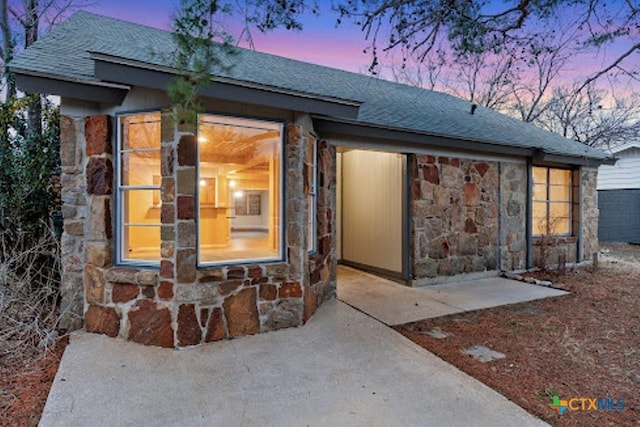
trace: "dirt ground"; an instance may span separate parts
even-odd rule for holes
[[[467,313],[407,324],[396,328],[400,333],[498,391],[533,414],[554,425],[563,426],[613,425],[640,426],[640,264],[640,246],[609,245],[602,248],[599,269],[596,273],[586,269],[568,272],[565,276],[538,273],[537,277],[560,283],[573,293],[563,297]],[[66,338],[59,341],[55,349],[39,357],[27,356],[7,362],[0,360],[0,426],[34,426],[38,423],[63,352],[68,342]],[[625,409],[620,411],[566,411],[560,416],[550,405],[553,394],[564,400],[575,398],[624,398]],[[475,345],[482,345],[505,354],[506,358],[486,363],[478,362],[460,351]],[[435,339],[425,333],[437,327],[452,335],[444,339]]]
[[[602,248],[598,271],[593,272],[588,268],[568,272],[563,276],[547,273],[536,273],[535,277],[563,284],[572,294],[556,298],[472,312],[412,323],[396,327],[398,332],[501,393],[528,411],[553,425],[562,426],[640,426],[640,310],[640,247],[627,245],[609,245]],[[567,410],[561,415],[549,405],[553,402],[553,395],[568,401],[573,398],[611,398],[615,407],[619,399],[624,399],[624,410],[589,410],[589,403],[585,400],[585,410]],[[477,345],[484,346],[506,355],[503,359],[482,363],[460,351]],[[437,340],[426,333],[438,327],[450,336]],[[573,401],[572,406],[582,406],[582,401]]]

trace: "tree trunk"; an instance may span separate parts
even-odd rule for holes
[[[14,45],[13,36],[10,29],[8,15],[7,0],[0,0],[0,29],[3,41],[2,47],[3,65],[2,77],[6,80],[6,99],[8,99],[16,94],[15,80],[13,74],[8,71],[8,63],[13,59]]]
[[[39,21],[38,10],[38,0],[24,0],[25,10],[25,48],[27,48],[36,42],[38,38],[38,25]],[[42,112],[41,95],[37,94],[34,99],[30,104],[28,108],[28,134],[33,135],[42,135]]]

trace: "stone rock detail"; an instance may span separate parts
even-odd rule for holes
[[[176,267],[177,271],[176,278],[179,283],[190,283],[196,281],[196,251],[193,249],[185,249],[183,250],[178,250],[176,258]]]
[[[173,288],[173,283],[170,281],[161,281],[158,287],[157,295],[159,299],[164,300],[169,300],[173,299],[174,295]]]
[[[268,313],[264,325],[264,330],[269,331],[302,325],[303,303],[298,299],[286,299],[278,301]]]
[[[317,308],[318,300],[317,296],[310,285],[305,287],[303,303],[304,303],[303,320],[304,324],[312,317],[315,312]]]
[[[85,268],[84,282],[85,284],[85,297],[87,302],[91,304],[99,304],[104,302],[104,280],[102,271],[95,267],[88,265]]]
[[[90,116],[85,119],[85,129],[86,151],[87,156],[106,154],[111,154],[111,130],[112,128],[110,116],[102,115],[100,116]]]
[[[497,210],[499,185],[498,172],[498,164],[494,162],[431,156],[427,155],[411,155],[410,162],[412,181],[412,198],[411,202],[412,216],[413,273],[417,284],[432,283],[438,277],[497,269],[496,256],[498,249],[498,219]]]
[[[226,334],[223,316],[223,312],[221,308],[214,308],[211,313],[207,325],[207,331],[205,337],[205,342],[209,342],[216,341],[223,339],[226,335]]]
[[[196,316],[195,308],[194,304],[184,304],[179,307],[177,319],[177,330],[178,346],[187,346],[199,344],[201,341],[202,332]]]
[[[128,312],[129,330],[128,339],[141,344],[158,346],[170,348],[174,346],[174,332],[172,326],[171,313],[168,307],[162,307],[151,301],[147,300],[142,300]]]
[[[112,193],[113,183],[113,166],[111,160],[107,158],[94,158],[89,159],[86,169],[86,179],[87,193],[94,195],[109,195]]]
[[[120,317],[114,308],[95,305],[90,305],[85,314],[85,328],[87,332],[103,334],[112,337],[118,336],[120,328]]]
[[[195,219],[195,198],[192,196],[178,196],[177,201],[177,215],[178,219],[185,220],[191,220]]]
[[[247,288],[232,296],[226,298],[223,305],[229,331],[229,335],[233,337],[255,334],[260,331],[260,322],[256,302],[256,288]]]
[[[527,177],[528,173],[526,163],[517,163],[503,162],[501,165],[500,178],[501,204],[500,208],[501,216],[500,270],[521,270],[526,268],[526,229]]]
[[[60,154],[61,158],[61,180],[62,186],[61,193],[62,209],[64,216],[64,231],[61,241],[62,268],[61,287],[61,307],[62,315],[59,326],[63,329],[72,330],[82,328],[84,311],[84,275],[83,256],[85,234],[84,227],[87,209],[86,184],[84,172],[84,119],[62,115],[60,120],[61,134]]]
[[[279,298],[290,298],[292,297],[297,298],[302,297],[302,290],[300,286],[300,283],[296,282],[289,282],[282,284],[278,292]]]
[[[136,285],[125,283],[114,283],[112,287],[112,296],[111,298],[113,303],[120,303],[127,302],[133,300],[137,298],[140,292],[139,287]]]
[[[178,160],[178,165],[183,166],[195,166],[196,164],[197,151],[196,150],[197,146],[196,141],[197,141],[195,135],[191,134],[186,134],[181,136],[179,142],[177,146]],[[194,187],[195,189],[195,182]]]
[[[103,243],[88,243],[86,246],[86,263],[93,266],[102,268],[107,267],[111,265],[111,256],[112,250],[107,244]]]
[[[278,295],[278,290],[276,285],[270,284],[260,285],[260,298],[264,300],[271,301],[276,299]]]
[[[581,196],[580,205],[582,221],[582,259],[577,261],[591,260],[594,253],[597,253],[599,246],[597,234],[597,229],[599,216],[597,186],[597,168],[589,167],[581,167],[579,172],[580,186],[581,184],[580,192]]]

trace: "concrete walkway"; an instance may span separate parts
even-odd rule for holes
[[[62,360],[41,420],[41,426],[369,426],[537,426],[545,424],[499,394],[406,339],[381,323],[339,301],[331,301],[321,307],[309,323],[303,327],[236,339],[180,351],[143,346],[97,335],[80,333],[73,336]]]
[[[386,279],[344,266],[338,266],[338,298],[390,326],[468,311],[565,295],[567,292],[498,277],[495,277],[414,288],[408,287]]]

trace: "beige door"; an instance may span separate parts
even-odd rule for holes
[[[339,256],[344,261],[398,273],[402,272],[402,256],[403,180],[406,162],[405,155],[363,150],[349,150],[339,155],[339,171],[338,175],[339,195],[338,211],[341,219],[339,226],[341,245]]]

